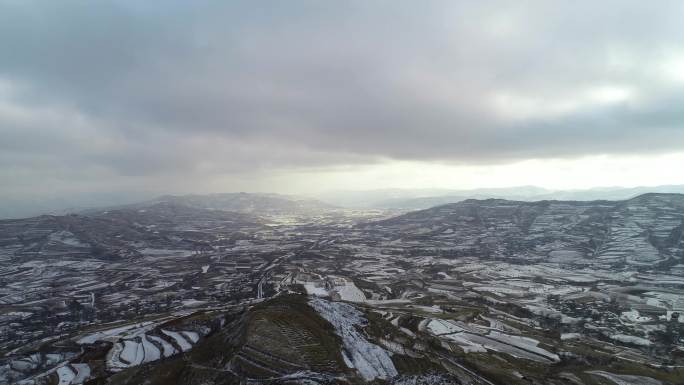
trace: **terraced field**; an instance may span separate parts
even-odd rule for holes
[[[589,264],[605,264],[647,266],[678,260],[684,252],[682,247],[684,216],[684,202],[678,194],[647,194],[627,201],[567,202],[546,201],[536,202],[521,202],[493,199],[481,201],[472,200],[440,206],[407,214],[387,220],[365,225],[364,229],[412,242],[440,240],[438,246],[444,249],[487,257],[562,261],[566,263]]]
[[[346,368],[339,350],[337,347],[339,343],[326,321],[321,318],[297,296],[288,296],[283,298],[279,298],[265,306],[258,307],[251,313],[247,328],[246,344],[241,348],[233,362],[234,370],[251,378],[265,378],[284,375],[307,370],[326,373],[343,372]]]
[[[0,223],[0,263],[0,343],[8,353],[0,359],[0,384],[69,385],[190,385],[380,383],[397,384],[546,385],[630,383],[684,384],[684,195],[651,194],[626,201],[568,202],[463,201],[384,220],[336,223],[324,218],[317,224],[257,226],[250,222],[227,222],[227,214],[162,205],[96,214],[91,217],[46,217]]]

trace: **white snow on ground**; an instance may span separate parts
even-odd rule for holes
[[[309,303],[321,316],[333,325],[338,335],[342,337],[344,348],[349,355],[348,359],[354,368],[356,368],[365,381],[370,381],[377,378],[382,379],[391,378],[399,374],[394,366],[389,353],[380,347],[367,341],[363,335],[356,329],[355,325],[363,325],[367,322],[362,313],[351,305],[339,302],[332,302],[317,298],[311,298]]]
[[[522,296],[526,294],[526,292],[522,290],[517,289],[508,287],[496,286],[477,286],[472,288],[473,290],[483,292],[488,292],[496,295],[500,297],[503,297],[507,295],[516,296]]]
[[[559,356],[544,349],[538,347],[539,341],[528,337],[520,336],[515,336],[493,331],[486,336],[488,337],[507,344],[512,345],[521,349],[538,354],[538,355],[543,356],[554,362],[559,362],[560,360]]]
[[[143,248],[138,250],[142,254],[148,256],[168,257],[173,258],[173,257],[178,258],[184,258],[189,257],[193,255],[194,251],[190,250],[174,249],[161,249],[147,248]]]
[[[556,310],[547,307],[534,305],[526,305],[525,308],[533,313],[533,314],[545,317],[561,316],[561,313]]]
[[[46,366],[53,366],[60,362],[65,358],[62,354],[49,353],[45,355],[45,362]]]
[[[303,284],[306,290],[308,295],[319,296],[327,297],[329,294],[327,290],[323,287],[319,286],[322,284],[317,284],[312,282],[308,282]]]
[[[532,343],[527,343],[523,340],[517,339],[522,337],[503,335],[489,335],[485,336],[477,334],[468,333],[463,333],[448,336],[450,337],[455,336],[460,336],[471,344],[479,344],[487,349],[507,354],[516,357],[546,363],[559,361],[559,357],[554,354],[537,347]]]
[[[169,331],[162,329],[161,331],[168,336],[174,339],[183,352],[190,350],[192,346],[187,341],[182,335],[178,333],[173,331]]]
[[[348,368],[354,368],[354,364],[353,363],[347,355],[345,351],[342,351],[342,356],[345,363]]]
[[[483,316],[479,316],[483,319],[489,322],[490,324],[490,328],[501,331],[506,332],[517,334],[521,334],[521,331],[517,328],[511,326],[498,319]]]
[[[478,352],[479,353],[486,353],[487,351],[484,345],[470,341],[467,337],[468,335],[465,333],[457,333],[453,334],[445,335],[444,337],[454,342],[466,353]]]
[[[20,371],[29,371],[37,368],[44,362],[39,353],[34,353],[19,359],[10,360],[10,366],[14,369]]]
[[[670,320],[672,316],[672,312],[673,314],[675,311],[670,311],[668,310],[664,316],[659,316],[659,319],[664,320]],[[684,317],[679,317],[678,322],[680,323],[684,323]],[[677,312],[682,313],[678,311],[677,311]]]
[[[188,300],[183,300],[182,303],[184,307],[197,307],[205,305],[207,302],[205,301],[193,299],[186,299]]]
[[[622,334],[617,334],[610,337],[610,338],[617,341],[624,343],[632,344],[642,346],[649,346],[653,343],[649,340],[644,338],[633,336]]]
[[[331,276],[324,280],[312,282],[302,282],[302,283],[306,290],[308,295],[323,297],[329,297],[335,294],[339,295],[340,300],[352,302],[366,302],[366,295],[351,281],[343,277],[333,277]],[[329,289],[326,287],[332,287]]]
[[[613,382],[617,385],[662,385],[662,382],[652,378],[648,377],[632,375],[620,375],[603,371],[587,371],[586,373],[606,378]]]
[[[58,231],[51,233],[48,237],[49,241],[52,242],[61,243],[68,246],[77,247],[90,247],[90,245],[86,243],[81,242],[74,234],[68,231]]]
[[[0,315],[0,321],[6,322],[8,323],[14,321],[26,320],[27,319],[31,317],[34,313],[30,312],[12,311],[14,312],[10,312]]]
[[[537,346],[539,341],[527,337],[510,335],[496,331],[491,331],[485,335],[472,325],[457,325],[452,321],[437,319],[432,319],[427,325],[427,330],[432,334],[440,337],[456,344],[466,353],[475,352],[485,352],[489,350],[497,351],[521,358],[542,362],[556,362],[560,361],[559,356]]]
[[[421,320],[418,325],[418,330],[421,331],[425,331],[427,326],[431,321],[431,319],[426,318],[422,320]]]
[[[485,317],[486,316],[479,316],[490,324],[490,328],[501,331],[505,331],[507,329],[507,325],[497,319]]]
[[[174,346],[163,338],[152,335],[141,334],[132,339],[126,339],[116,342],[107,354],[107,369],[114,371],[118,371],[145,363],[159,360],[163,357],[169,357],[179,352]],[[191,331],[182,331],[178,332],[165,330],[161,331],[175,342],[183,351],[187,351],[191,349],[193,344],[199,341],[200,336],[197,332]]]
[[[382,347],[383,347],[387,350],[393,353],[404,355],[409,355],[413,353],[408,351],[407,350],[404,346],[399,343],[382,338],[379,338],[378,341]]]
[[[70,365],[75,369],[76,369],[77,373],[75,377],[71,383],[75,385],[76,384],[81,384],[85,382],[90,376],[91,370],[88,364],[82,363],[75,363]]]
[[[647,322],[652,321],[652,318],[647,316],[640,316],[639,312],[636,310],[632,310],[627,312],[622,312],[620,316],[620,319],[630,322],[635,323]]]
[[[454,380],[450,377],[446,375],[442,374],[438,374],[428,373],[429,374],[409,375],[404,375],[394,379],[392,382],[392,385],[442,385],[455,384]]]
[[[561,334],[561,340],[566,340],[577,339],[581,337],[581,334],[577,333],[565,333]]]
[[[562,314],[561,317],[561,323],[564,324],[575,324],[580,322],[583,320],[580,318],[572,317]]]
[[[357,288],[353,282],[345,282],[345,284],[341,286],[336,286],[334,290],[340,295],[341,300],[345,301],[356,302],[362,302],[366,300],[366,298],[364,294],[361,290]]]
[[[143,345],[132,340],[126,340],[122,343],[124,344],[123,350],[119,356],[121,360],[128,363],[132,366],[138,365],[142,363],[144,358],[144,350]]]
[[[428,313],[432,313],[436,314],[443,313],[443,310],[437,305],[430,306],[416,305],[408,305],[405,307],[412,309],[418,310],[422,312]]]
[[[106,359],[106,365],[109,370],[115,371],[119,371],[128,367],[128,365],[120,360],[120,354],[122,353],[124,345],[120,342],[116,342],[112,347],[107,354]]]
[[[377,306],[403,304],[410,304],[412,300],[406,299],[386,299],[384,300],[366,300],[365,302],[371,305]]]
[[[151,342],[149,340],[147,336],[142,336],[142,344],[144,352],[144,362],[149,362],[158,360],[161,358],[161,354],[158,348]]]
[[[180,332],[186,337],[186,339],[192,342],[193,344],[198,342],[199,340],[199,334],[195,332],[189,331],[182,331],[184,332]]]
[[[59,380],[58,385],[70,385],[76,376],[76,375],[71,368],[67,365],[66,365],[56,369],[56,371],[59,377]]]
[[[415,338],[416,337],[415,333],[414,333],[410,330],[404,327],[399,327],[399,330],[413,338]]]
[[[429,332],[437,336],[447,334],[457,333],[463,331],[464,329],[458,326],[447,320],[437,319],[431,319],[427,325]]]
[[[90,344],[94,343],[99,340],[107,340],[113,337],[118,338],[125,333],[132,334],[130,333],[137,334],[138,331],[141,334],[145,332],[153,327],[153,322],[143,322],[141,323],[133,324],[115,328],[101,331],[85,336],[75,342],[79,344]],[[143,330],[133,330],[139,328]]]
[[[173,346],[163,339],[159,337],[150,335],[146,337],[151,341],[153,341],[157,343],[162,346],[162,352],[164,357],[169,357],[176,353],[177,352],[175,348]]]

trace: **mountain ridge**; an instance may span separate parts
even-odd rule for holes
[[[617,265],[626,264],[649,267],[681,262],[684,257],[684,194],[652,193],[621,201],[555,201],[549,200],[532,202],[495,199],[463,201],[411,212],[387,219],[359,225],[360,229],[371,232],[378,232],[392,239],[429,241],[433,248],[505,259],[554,259],[553,254],[571,256],[557,261],[581,264],[603,263]]]
[[[495,198],[512,200],[531,201],[551,200],[580,201],[607,200],[623,200],[632,198],[645,193],[684,193],[684,185],[665,185],[649,187],[643,186],[629,188],[617,187],[604,187],[581,190],[552,190],[531,186],[525,186],[506,188],[499,188],[464,190],[403,190],[399,189],[389,190],[374,190],[366,192],[342,192],[336,201],[334,194],[329,194],[328,198],[324,200],[336,203],[346,207],[359,207],[389,209],[414,210],[423,209],[449,203],[453,203],[469,199],[484,199]]]

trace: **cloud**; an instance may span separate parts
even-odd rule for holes
[[[200,2],[68,1],[59,2],[3,1],[0,7],[0,85],[0,172],[11,185],[29,187],[48,175],[66,185],[81,179],[95,185],[113,185],[126,178],[144,178],[160,188],[178,188],[168,180],[196,180],[228,175],[244,175],[396,160],[464,164],[499,164],[537,158],[573,158],[602,154],[657,154],[684,150],[684,85],[681,75],[684,33],[681,24],[684,7],[680,1],[662,1],[654,5],[639,1],[574,2],[565,4],[543,2],[357,1],[330,3],[300,0],[291,2]]]

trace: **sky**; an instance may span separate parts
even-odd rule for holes
[[[390,0],[328,1],[58,1],[0,0],[0,201],[13,205],[99,195],[260,191],[306,194],[338,189],[415,188],[467,188],[533,185],[557,189],[621,186],[684,184],[684,5],[682,1],[411,1]]]

